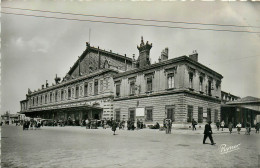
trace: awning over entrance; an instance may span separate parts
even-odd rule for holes
[[[66,104],[53,106],[41,107],[29,110],[30,111],[24,111],[20,113],[22,114],[26,114],[36,112],[53,111],[59,112],[59,111],[63,112],[70,111],[78,111],[93,110],[91,109],[98,110],[102,110],[102,108],[97,105],[93,104],[95,105],[90,105],[83,103],[75,103],[73,104]]]
[[[81,120],[90,119],[101,119],[103,114],[103,108],[97,106],[100,106],[97,104],[90,105],[82,103],[76,103],[72,104],[58,105],[54,106],[44,107],[33,109],[29,111],[21,112],[21,113],[27,115],[25,116],[34,118],[37,117],[42,118],[56,120],[69,120],[69,119],[81,121]]]

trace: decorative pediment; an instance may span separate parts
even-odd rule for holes
[[[150,76],[154,77],[154,75],[155,71],[154,70],[150,71],[144,72],[144,77],[152,77]]]
[[[197,72],[194,70],[196,69],[189,66],[187,66],[187,68],[189,72],[189,73],[193,73],[195,76],[195,72]]]
[[[128,83],[131,82],[135,82],[136,80],[136,76],[132,76],[134,77],[129,77],[128,79]]]

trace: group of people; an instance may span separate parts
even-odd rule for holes
[[[29,128],[34,129],[40,128],[42,126],[42,122],[38,120],[37,121],[35,120],[31,120],[29,121],[24,121],[23,126],[23,130],[29,130]]]
[[[245,125],[246,130],[245,134],[248,135],[250,135],[251,130],[251,126],[250,122],[247,122]],[[217,129],[218,131],[221,126],[222,130],[223,131],[225,124],[225,123],[223,120],[220,124],[219,119],[216,123]],[[229,122],[228,127],[230,133],[231,135],[234,126],[232,122]],[[240,134],[241,129],[242,127],[242,125],[239,121],[238,124],[236,126],[238,134]],[[255,124],[256,133],[260,133],[259,132],[260,123],[259,122]]]

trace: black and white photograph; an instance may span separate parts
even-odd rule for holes
[[[99,0],[2,0],[1,5],[1,63],[0,67],[1,79],[1,118],[0,123],[1,139],[1,168],[8,168],[158,168],[260,168],[260,77],[260,1],[207,1],[185,0],[179,1]]]

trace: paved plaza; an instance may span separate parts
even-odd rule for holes
[[[123,167],[129,168],[134,167],[161,167],[196,167],[200,168],[207,167],[237,167],[241,168],[250,167],[255,168],[259,167],[260,140],[259,135],[252,130],[251,135],[244,135],[244,128],[239,135],[236,131],[230,135],[225,128],[224,132],[214,130],[213,138],[217,145],[210,145],[208,138],[207,141],[209,144],[202,144],[203,134],[203,129],[198,129],[197,131],[187,130],[172,130],[172,134],[167,134],[163,131],[147,129],[133,131],[121,130],[117,130],[116,135],[109,129],[94,129],[90,130],[83,127],[43,127],[38,130],[29,130],[23,131],[21,126],[2,126],[1,131],[2,135],[1,140],[2,153],[1,151],[2,167],[23,168],[31,167],[36,168],[46,168],[51,167],[55,168],[94,167],[110,168]],[[239,146],[235,150],[223,154],[219,148],[222,143],[227,147],[232,146]]]

